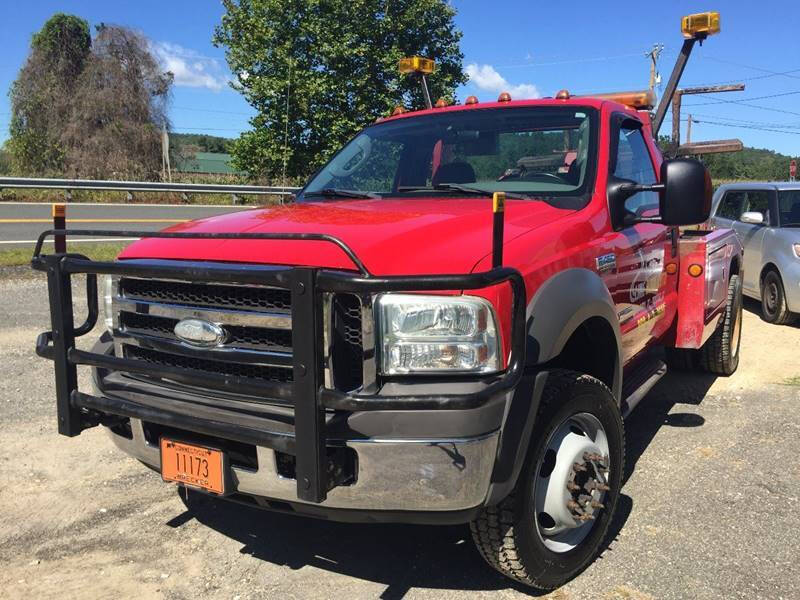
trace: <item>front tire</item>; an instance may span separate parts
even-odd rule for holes
[[[767,272],[762,281],[761,290],[761,310],[762,318],[767,322],[780,325],[785,324],[789,324],[794,321],[794,316],[788,309],[785,296],[785,292],[780,275],[775,271],[772,270]]]
[[[514,491],[497,506],[486,507],[470,526],[473,538],[480,553],[491,566],[506,576],[540,590],[549,590],[564,584],[586,567],[600,552],[617,506],[624,469],[624,427],[619,408],[611,392],[602,382],[591,376],[567,370],[555,370],[549,374],[534,428],[527,458]]]

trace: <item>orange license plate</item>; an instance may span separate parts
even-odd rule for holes
[[[219,494],[224,494],[224,454],[219,450],[194,445],[163,438],[160,441],[161,455],[161,471],[163,480],[175,482],[197,487]]]

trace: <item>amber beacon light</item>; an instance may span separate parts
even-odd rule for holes
[[[694,38],[703,38],[720,32],[720,12],[712,11],[701,13],[693,14],[682,17],[681,22],[681,30],[685,38],[689,39]]]

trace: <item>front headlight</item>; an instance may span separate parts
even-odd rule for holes
[[[112,332],[114,325],[114,320],[113,299],[117,292],[118,276],[102,275],[99,284],[99,289],[102,296],[102,304],[104,320],[107,330]]]
[[[383,294],[378,297],[377,302],[383,373],[389,375],[416,373],[442,373],[453,372],[476,373],[492,373],[500,370],[499,342],[494,312],[489,302],[482,298],[466,296],[429,296],[410,294]]]

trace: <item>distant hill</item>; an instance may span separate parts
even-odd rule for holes
[[[180,147],[192,147],[200,152],[223,153],[229,153],[231,144],[234,140],[227,138],[202,134],[169,133],[170,143],[173,148],[179,151]]]
[[[742,151],[731,153],[711,154],[700,157],[706,165],[713,179],[734,180],[778,181],[788,180],[789,174],[789,164],[793,157],[765,149],[760,149],[745,147]]]

